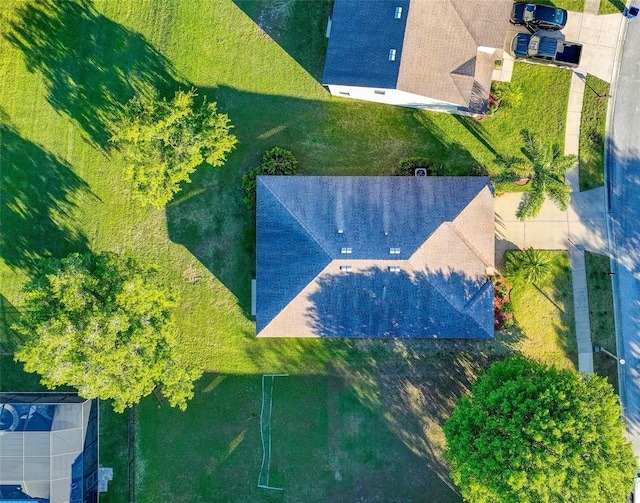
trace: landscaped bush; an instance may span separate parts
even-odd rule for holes
[[[517,108],[522,104],[524,97],[523,91],[521,86],[514,82],[494,82],[491,89],[492,95],[498,105],[507,108]]]
[[[513,305],[511,301],[507,301],[502,304],[502,312],[505,314],[513,314],[514,312],[514,310]]]
[[[274,147],[266,152],[263,156],[261,166],[253,169],[248,173],[243,176],[242,185],[245,192],[244,200],[249,209],[255,209],[256,203],[256,178],[260,175],[295,175],[298,171],[298,162],[291,151],[278,147]]]
[[[415,176],[415,168],[422,168],[426,169],[428,175],[432,175],[434,171],[432,162],[430,159],[422,157],[411,157],[401,160],[398,164],[398,166],[393,168],[393,175],[400,176]]]
[[[494,330],[500,330],[514,326],[514,311],[510,296],[511,286],[502,275],[497,274],[495,275],[489,276],[489,280],[494,284]]]

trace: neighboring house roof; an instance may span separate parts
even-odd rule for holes
[[[259,176],[257,183],[257,235],[256,320],[258,336],[413,337],[486,338],[493,336],[493,286],[487,279],[487,271],[494,266],[494,203],[489,179],[485,177],[311,177]]]
[[[326,85],[334,83],[343,85],[388,88],[395,88],[398,78],[403,45],[409,0],[382,1],[338,0],[333,6],[331,36],[328,43],[323,81]],[[403,12],[401,19],[395,19],[394,15],[397,7],[401,7]],[[395,61],[389,61],[389,52],[392,48],[396,50]]]
[[[98,501],[98,403],[94,400],[86,400],[73,393],[0,393],[0,501],[40,501],[50,503],[94,503]]]
[[[403,19],[404,25],[393,17],[394,8],[401,3],[395,0],[381,0],[370,2],[355,0],[336,0],[332,18],[332,25],[325,65],[324,84],[353,85],[368,87],[384,87],[378,79],[368,78],[367,65],[386,67],[390,73],[398,67],[395,82],[387,87],[456,104],[473,112],[483,112],[488,100],[495,55],[487,54],[486,48],[498,49],[501,56],[513,0],[411,0]],[[395,62],[383,61],[392,45],[396,44],[397,33],[392,37],[378,26],[387,26],[403,30],[402,50]]]

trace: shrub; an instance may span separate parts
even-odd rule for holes
[[[261,166],[253,169],[242,177],[242,186],[245,193],[244,201],[249,209],[255,209],[256,203],[256,180],[258,175],[295,175],[298,171],[298,162],[291,151],[278,147],[274,147],[263,155]]]
[[[502,322],[502,328],[505,329],[511,328],[515,326],[515,320],[512,318],[505,318]]]
[[[393,168],[393,175],[398,176],[414,176],[416,168],[425,168],[428,176],[433,174],[433,164],[431,160],[423,157],[410,157],[402,160],[398,163],[398,166]]]
[[[261,166],[261,174],[266,175],[293,175],[297,174],[298,168],[298,162],[297,160],[291,151],[278,147],[274,147],[263,155]]]
[[[524,94],[522,88],[519,84],[512,82],[507,83],[505,82],[495,82],[492,87],[492,92],[494,97],[501,102],[501,106],[508,108],[516,108],[522,104],[524,98]]]
[[[514,312],[514,310],[512,302],[504,302],[501,307],[503,313],[506,314],[513,314]]]
[[[508,295],[509,291],[509,287],[501,278],[501,282],[495,283],[495,291],[500,294],[501,297],[505,297]]]

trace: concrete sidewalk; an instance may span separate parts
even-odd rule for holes
[[[585,258],[584,251],[570,244],[569,251],[571,266],[574,308],[575,326],[578,354],[578,367],[581,372],[585,372],[589,374],[593,374],[593,352],[590,323]]]

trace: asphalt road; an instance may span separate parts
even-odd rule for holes
[[[636,455],[640,457],[640,17],[629,21],[620,67],[618,85],[614,95],[615,103],[613,119],[610,126],[608,186],[615,273],[613,278],[618,340],[618,357],[625,360],[625,365],[619,365],[620,385],[620,394],[630,436]]]

